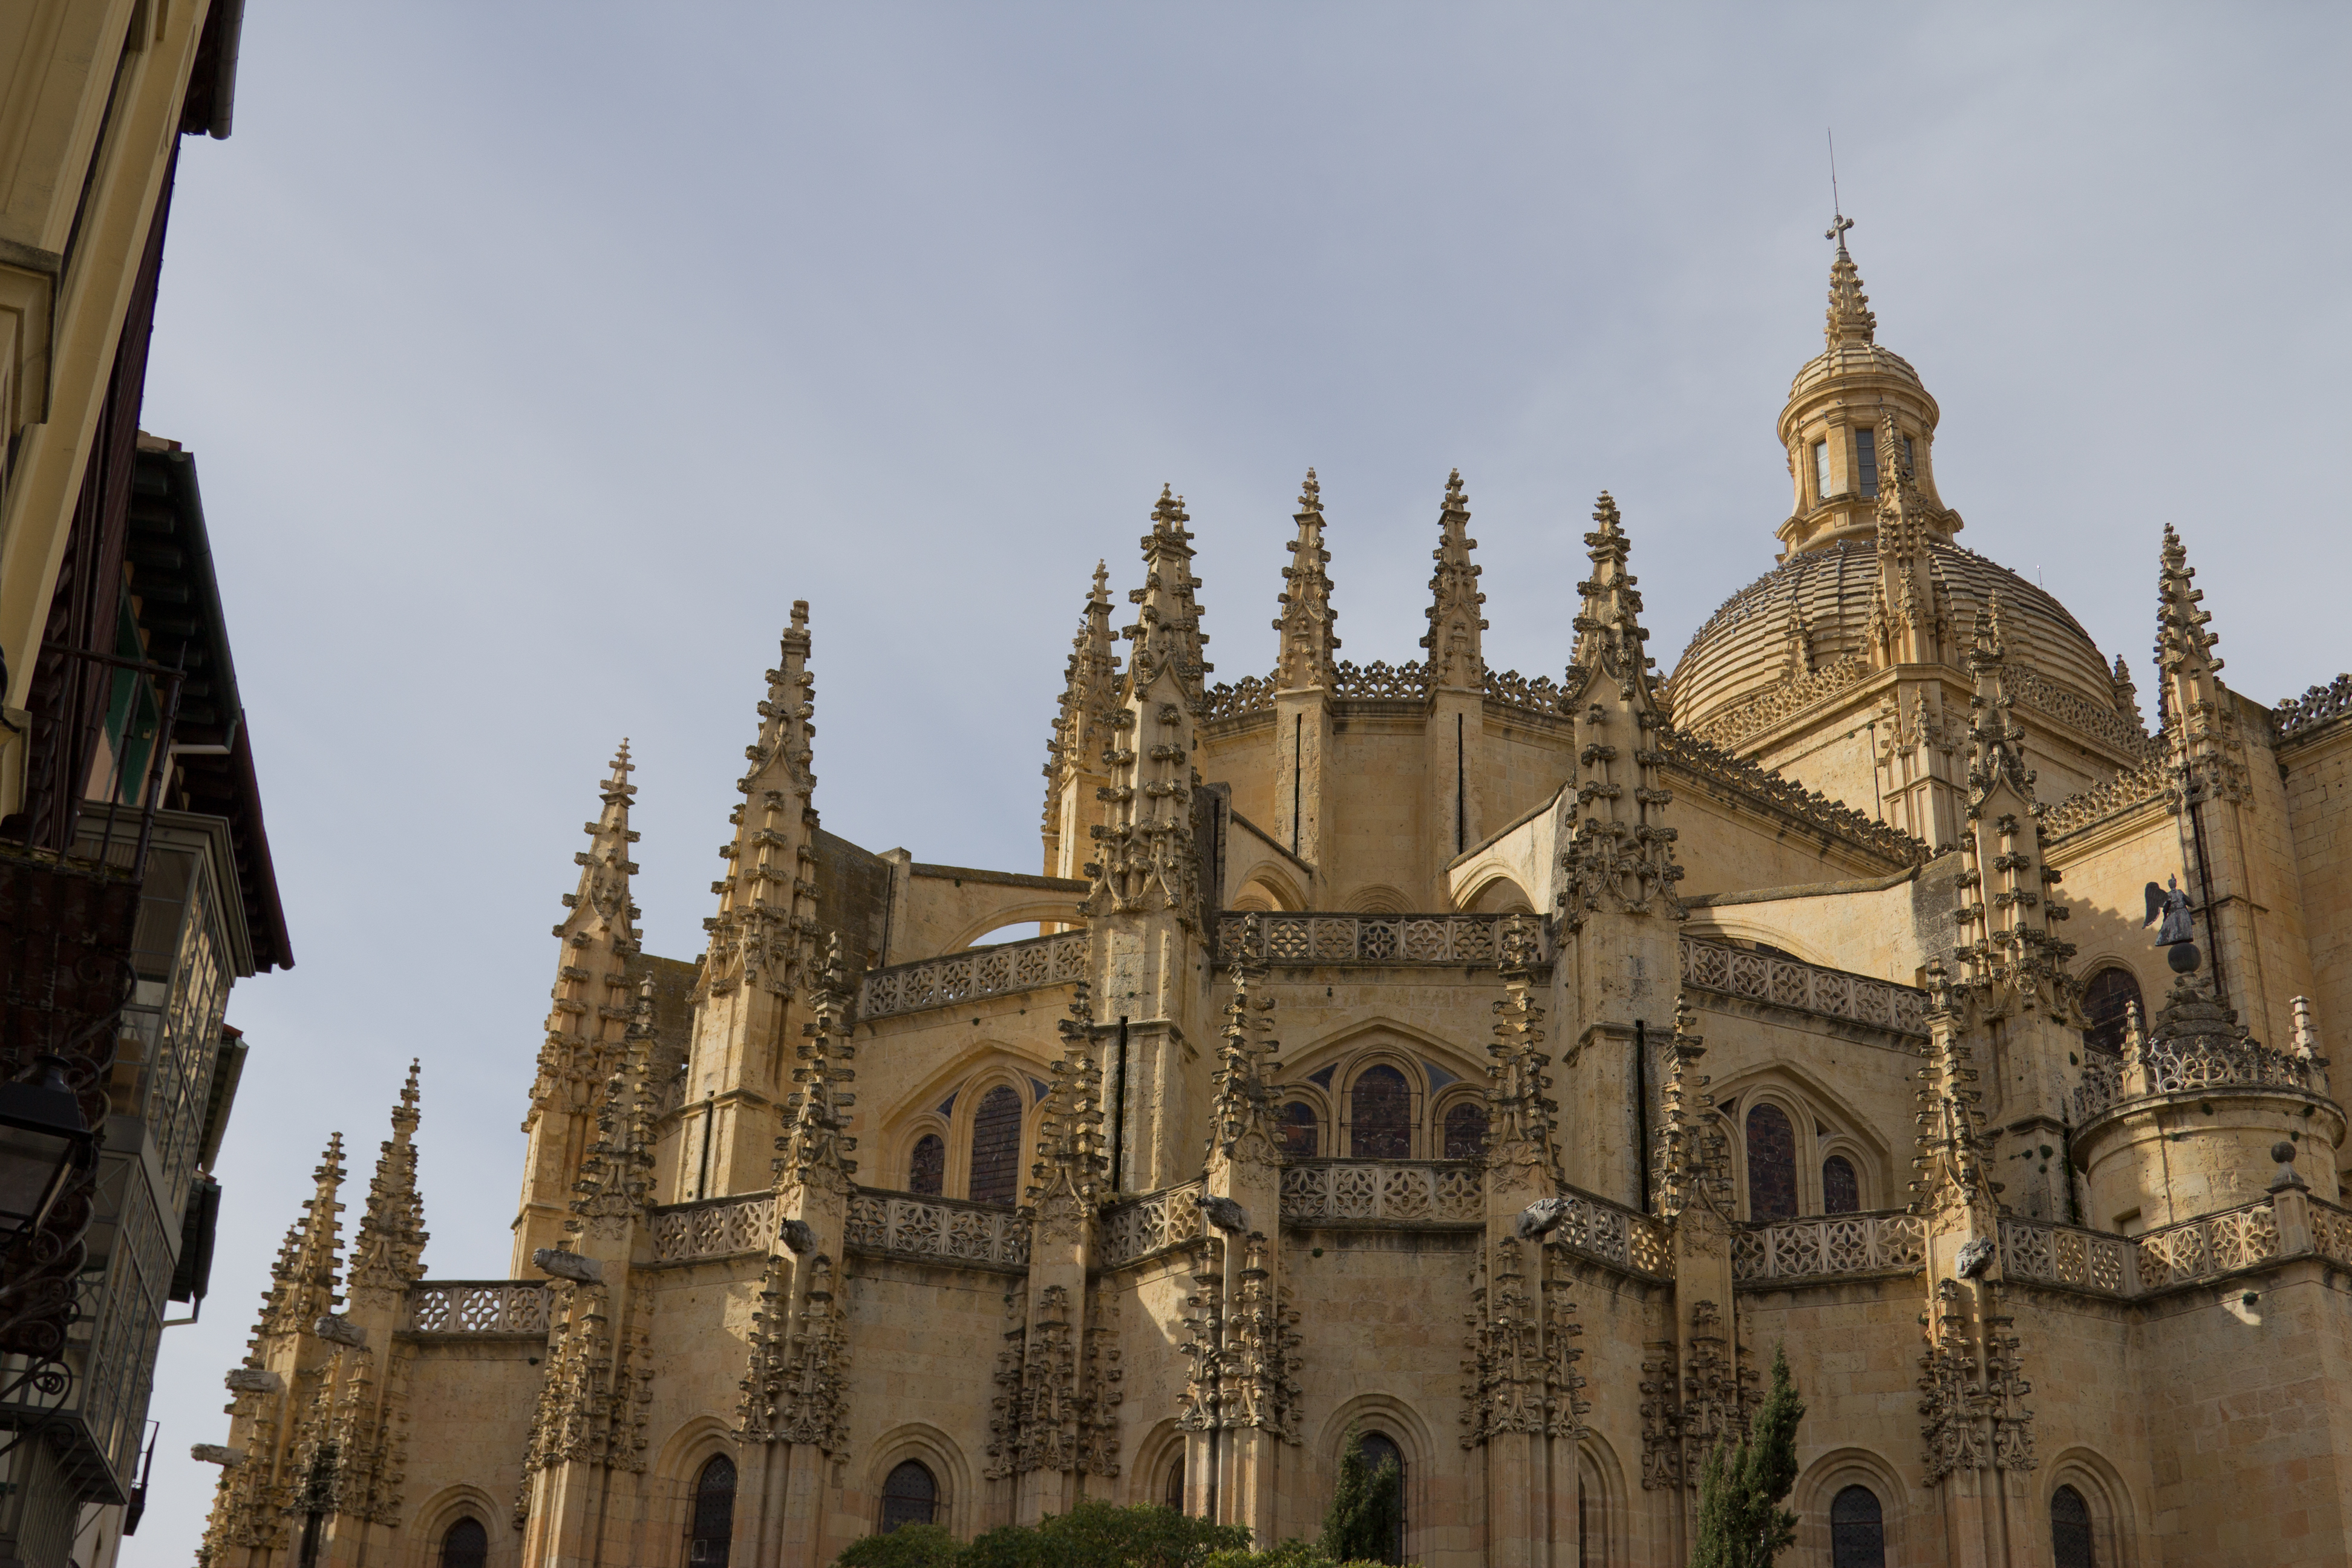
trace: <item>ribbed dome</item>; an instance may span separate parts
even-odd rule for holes
[[[1868,377],[1885,377],[1903,382],[1925,394],[1925,388],[1913,366],[1899,355],[1875,342],[1849,341],[1835,345],[1804,363],[1792,381],[1789,401],[1793,404],[1811,391],[1832,381],[1857,381]]]
[[[1674,721],[1679,729],[1695,730],[1778,684],[1788,671],[1788,641],[1791,611],[1801,611],[1815,668],[1864,654],[1877,567],[1876,547],[1868,541],[1845,540],[1799,553],[1731,598],[1694,636],[1674,669],[1671,687]],[[2116,710],[2110,669],[2084,629],[2053,596],[2011,571],[1945,540],[1927,542],[1930,573],[1948,599],[1955,634],[1962,638],[1990,595],[1998,592],[2008,655],[2090,699],[2105,710]]]

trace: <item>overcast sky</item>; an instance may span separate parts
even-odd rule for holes
[[[249,0],[231,141],[184,142],[142,423],[195,451],[299,968],[238,984],[229,1011],[254,1047],[224,1155],[224,1227],[202,1323],[164,1336],[155,1490],[128,1562],[185,1563],[218,1475],[186,1451],[226,1432],[220,1374],[241,1358],[270,1260],[330,1130],[352,1144],[347,1237],[407,1059],[424,1058],[423,1173],[436,1275],[505,1276],[526,1098],[557,954],[550,938],[605,758],[625,734],[638,757],[639,898],[650,951],[693,958],[762,682],[793,598],[812,602],[819,806],[831,831],[929,860],[1034,871],[1047,725],[1092,563],[1108,556],[1121,609],[1160,483],[1189,498],[1217,679],[1265,673],[1297,480],[1319,468],[1346,655],[1413,658],[1444,477],[1464,470],[1498,666],[1559,676],[1594,493],[1621,501],[1662,666],[1718,603],[1770,567],[1790,489],[1772,426],[1794,370],[1822,347],[1832,122],[1854,252],[1887,344],[1911,360],[1943,408],[1936,471],[1968,545],[2044,583],[2147,686],[2159,526],[2180,525],[2236,688],[2273,702],[2347,667],[2347,13],[2319,6],[1144,6],[298,5]]]

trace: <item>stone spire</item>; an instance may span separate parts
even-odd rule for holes
[[[813,676],[807,668],[811,647],[806,601],[795,601],[781,643],[780,668],[767,671],[767,696],[756,708],[760,721],[755,740],[744,752],[751,764],[736,787],[746,800],[730,816],[735,837],[720,852],[730,872],[712,886],[720,898],[719,913],[704,921],[711,938],[702,986],[712,998],[751,992],[789,1001],[804,976],[814,925],[813,771]]]
[[[1708,1089],[1711,1079],[1696,1069],[1705,1051],[1704,1037],[1696,1030],[1696,1015],[1686,997],[1676,995],[1674,1031],[1665,1047],[1665,1070],[1660,1092],[1660,1122],[1655,1143],[1654,1203],[1659,1215],[1673,1218],[1701,1206],[1721,1222],[1733,1216],[1733,1188],[1723,1119]]]
[[[1427,614],[1431,630],[1420,640],[1425,650],[1431,686],[1480,690],[1485,683],[1482,633],[1488,624],[1479,611],[1486,596],[1476,588],[1482,568],[1471,560],[1477,542],[1465,532],[1470,515],[1458,468],[1451,472],[1441,510],[1441,538],[1432,555],[1437,565],[1430,584],[1433,601]]]
[[[1092,815],[1086,809],[1093,804],[1083,792],[1074,803],[1066,799],[1073,784],[1100,773],[1099,755],[1108,731],[1108,710],[1118,700],[1118,662],[1111,623],[1112,608],[1106,564],[1099,560],[1066,666],[1066,686],[1054,724],[1045,775],[1048,780],[1044,821],[1048,875],[1068,875],[1060,863],[1066,858],[1066,834]],[[1064,820],[1071,804],[1076,805],[1076,821]]]
[[[1971,1215],[1976,1222],[1968,1233],[1989,1232],[1999,1211],[2001,1184],[1992,1179],[1992,1141],[1988,1133],[1972,1049],[1968,1042],[1963,994],[1940,959],[1931,959],[1927,966],[1928,1064],[1918,1071],[1911,1212],[1934,1217]]]
[[[2160,678],[2161,725],[2183,737],[2202,736],[2214,726],[2217,717],[2218,675],[2225,662],[2212,654],[2219,637],[2206,629],[2212,615],[2200,607],[2204,593],[2194,586],[2195,570],[2187,564],[2186,551],[2174,527],[2168,523],[2164,526],[2159,574],[2159,599],[2155,658]]]
[[[1846,247],[1843,227],[1837,229],[1837,247],[1832,268],[1825,333],[1827,346],[1832,350],[1847,344],[1869,344],[1874,342],[1875,315],[1870,310],[1858,271]]]
[[[627,967],[641,952],[629,879],[638,868],[629,854],[639,835],[627,825],[635,793],[628,743],[625,738],[610,764],[597,819],[583,826],[591,847],[573,856],[581,869],[576,890],[562,899],[567,914],[551,931],[560,942],[558,970],[523,1128],[530,1139],[516,1237],[518,1269],[535,1248],[552,1245],[562,1227],[565,1201],[586,1150],[598,1095],[618,1058],[630,1010]]]
[[[314,1322],[336,1306],[341,1243],[339,1191],[345,1173],[341,1133],[332,1133],[319,1165],[314,1168],[314,1194],[303,1205],[303,1215],[289,1229],[272,1270],[272,1288],[264,1297],[266,1304],[256,1334],[308,1332]]]
[[[1331,556],[1323,542],[1324,520],[1315,469],[1308,468],[1295,517],[1299,534],[1288,546],[1294,561],[1283,570],[1286,589],[1278,598],[1281,615],[1272,625],[1281,634],[1274,682],[1278,689],[1336,689],[1336,652],[1341,642],[1333,630],[1332,584],[1326,570]]]
[[[1162,670],[1171,673],[1188,700],[1188,709],[1197,710],[1202,700],[1203,676],[1214,668],[1203,660],[1203,650],[1210,638],[1200,630],[1202,612],[1192,595],[1202,584],[1190,572],[1193,552],[1183,500],[1165,486],[1151,513],[1152,529],[1140,542],[1146,572],[1145,586],[1129,592],[1129,601],[1140,606],[1137,623],[1125,628],[1124,635],[1133,647],[1129,660],[1132,689],[1139,692],[1151,687]]]
[[[1685,870],[1674,861],[1675,829],[1663,824],[1671,801],[1653,733],[1664,721],[1652,690],[1635,577],[1625,570],[1630,550],[1614,501],[1605,490],[1595,504],[1593,531],[1586,535],[1593,575],[1578,585],[1582,603],[1574,621],[1579,641],[1563,686],[1562,710],[1577,722],[1578,752],[1559,902],[1564,924],[1571,931],[1580,928],[1588,913],[1608,908],[1640,915],[1659,909],[1678,920],[1684,911],[1673,890]]]
[[[355,1303],[394,1306],[409,1288],[425,1276],[422,1254],[427,1240],[417,1179],[417,1152],[413,1141],[419,1121],[418,1063],[414,1060],[391,1117],[393,1137],[382,1144],[365,1209],[354,1240],[347,1284]]]
[[[1553,1059],[1543,1052],[1545,1010],[1532,1003],[1533,970],[1538,955],[1533,920],[1507,921],[1503,932],[1500,973],[1507,996],[1494,1003],[1494,1040],[1487,1046],[1487,1126],[1484,1157],[1490,1167],[1528,1178],[1547,1196],[1563,1181],[1557,1136],[1559,1104],[1549,1095],[1553,1081],[1545,1071]]]
[[[1963,844],[1962,903],[1954,927],[1965,980],[2007,988],[2013,998],[2063,1010],[2071,989],[2064,967],[2074,948],[2053,938],[2049,926],[2070,913],[2048,896],[2061,875],[2042,861],[2034,772],[2024,764],[2024,730],[2012,718],[1998,594],[1976,617],[1967,664],[1977,687],[1970,700],[1970,750],[1966,811],[1969,830]]]
[[[1061,1059],[1050,1065],[1055,1079],[1041,1109],[1041,1126],[1028,1203],[1039,1211],[1057,1203],[1068,1205],[1080,1214],[1090,1214],[1106,1191],[1107,1164],[1101,1097],[1102,1077],[1094,1042],[1090,985],[1082,980],[1076,985],[1066,1017],[1056,1024],[1064,1047]]]
[[[858,1165],[846,1156],[856,1148],[856,1139],[846,1135],[846,1112],[856,1104],[847,1086],[855,1081],[855,1047],[849,1037],[850,982],[844,965],[839,935],[829,935],[824,968],[810,999],[813,1016],[803,1028],[804,1042],[797,1049],[798,1065],[790,1075],[795,1087],[785,1104],[786,1130],[777,1142],[776,1174],[781,1184],[823,1186],[845,1192]]]
[[[1208,1157],[1213,1163],[1221,1158],[1238,1163],[1272,1163],[1276,1158],[1274,1082],[1280,1068],[1276,1058],[1280,1044],[1270,1036],[1274,997],[1252,993],[1252,985],[1264,978],[1252,963],[1238,960],[1232,968],[1232,986],[1212,1076],[1215,1092],[1211,1110]]]

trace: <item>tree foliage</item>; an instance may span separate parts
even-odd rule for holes
[[[1796,1479],[1795,1432],[1806,1411],[1794,1389],[1782,1347],[1776,1350],[1769,1388],[1750,1433],[1733,1448],[1721,1437],[1708,1455],[1702,1470],[1697,1531],[1689,1568],[1769,1568],[1778,1553],[1794,1542],[1796,1516],[1780,1506]]]
[[[1297,1540],[1253,1552],[1247,1527],[1214,1524],[1159,1505],[1119,1506],[1087,1499],[1067,1513],[1046,1518],[1034,1526],[1000,1526],[962,1545],[949,1530],[934,1525],[907,1525],[890,1533],[862,1538],[836,1558],[836,1568],[1373,1568],[1370,1563],[1336,1563],[1317,1547]]]
[[[1367,1464],[1362,1454],[1360,1425],[1351,1423],[1343,1440],[1338,1484],[1318,1545],[1324,1556],[1335,1562],[1391,1562],[1402,1516],[1402,1476],[1394,1458],[1385,1458],[1377,1471]]]

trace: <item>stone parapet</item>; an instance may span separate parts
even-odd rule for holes
[[[1201,1206],[1206,1184],[1195,1181],[1114,1205],[1104,1212],[1100,1219],[1101,1245],[1098,1256],[1102,1267],[1114,1269],[1175,1248],[1204,1235]]]
[[[859,1188],[849,1202],[845,1244],[847,1250],[993,1269],[1025,1269],[1030,1262],[1031,1226],[1028,1215],[1009,1208],[942,1198],[902,1194]]]
[[[659,1207],[654,1211],[650,1230],[655,1265],[677,1263],[766,1251],[774,1235],[777,1219],[774,1197],[767,1193],[747,1197],[728,1197]]]
[[[1745,1226],[1734,1234],[1732,1244],[1733,1278],[1741,1284],[1843,1276],[1917,1272],[1926,1263],[1925,1221],[1901,1209],[1804,1218]]]
[[[1684,984],[1924,1038],[1926,1035],[1926,993],[1917,989],[1791,959],[1686,937],[1680,942],[1680,973]]]
[[[861,1021],[1085,980],[1088,937],[1081,931],[1068,931],[868,971],[861,983],[857,1017]]]
[[[543,1281],[439,1281],[416,1285],[408,1291],[400,1322],[404,1333],[437,1336],[522,1335],[543,1339],[549,1329],[547,1289]]]
[[[1524,925],[1538,942],[1538,962],[1548,962],[1539,921],[1528,915],[1446,913],[1385,915],[1341,913],[1260,914],[1221,914],[1218,922],[1217,962],[1227,965],[1238,957],[1248,957],[1276,968],[1328,965],[1425,965],[1467,967],[1494,966],[1498,963],[1505,927],[1514,922]]]

